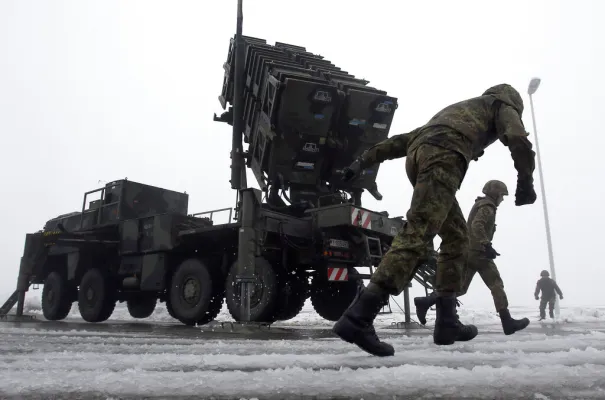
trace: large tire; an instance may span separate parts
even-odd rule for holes
[[[302,309],[309,294],[308,279],[305,275],[299,274],[295,275],[289,274],[285,274],[280,281],[280,299],[276,316],[276,320],[281,321],[289,320],[297,316]]]
[[[126,301],[128,310],[131,317],[138,319],[142,319],[147,318],[152,315],[156,307],[157,302],[157,298],[154,296],[141,295],[139,296],[130,298]]]
[[[52,271],[45,279],[42,294],[41,304],[44,317],[48,320],[55,321],[64,319],[68,316],[72,306],[73,298],[73,290],[66,278],[56,271]]]
[[[222,307],[224,293],[222,289],[222,280],[218,279],[209,269],[208,266],[199,259],[192,258],[186,260],[179,265],[172,278],[168,298],[166,304],[169,313],[186,325],[203,325],[215,319]]]
[[[312,304],[316,312],[323,318],[330,321],[337,321],[352,302],[357,294],[359,287],[364,285],[362,280],[351,280],[340,282],[327,281],[327,277],[321,277],[315,277],[313,281],[311,299]],[[357,273],[356,268],[349,268],[349,274]]]
[[[256,257],[255,262],[253,291],[250,297],[250,322],[266,322],[271,323],[276,320],[280,295],[278,276],[272,265],[264,257]],[[232,317],[237,321],[242,321],[240,304],[241,292],[241,285],[236,283],[237,267],[237,260],[231,267],[226,280],[226,301],[228,309]]]
[[[78,305],[81,317],[86,321],[91,323],[102,322],[108,319],[114,311],[116,303],[116,290],[110,279],[97,268],[92,268],[85,273],[80,283],[78,294]]]

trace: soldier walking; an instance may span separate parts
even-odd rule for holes
[[[504,333],[510,335],[528,326],[529,322],[527,318],[516,320],[512,318],[508,309],[508,300],[504,289],[504,285],[494,260],[500,254],[491,246],[496,227],[496,216],[497,208],[508,193],[507,187],[503,182],[496,180],[490,180],[484,186],[482,191],[486,196],[477,198],[469,214],[467,224],[469,235],[469,252],[461,290],[457,294],[457,298],[466,294],[474,276],[478,272],[484,282],[491,292],[496,310],[500,317]],[[422,297],[416,297],[414,301],[418,318],[422,325],[426,324],[426,314],[429,308],[436,303],[435,291],[430,296]]]
[[[518,175],[515,205],[520,206],[534,203],[536,199],[533,183],[534,159],[535,155],[522,121],[523,101],[518,91],[508,84],[500,84],[486,90],[482,95],[450,105],[437,113],[427,124],[408,133],[393,136],[367,150],[344,171],[343,180],[349,181],[359,176],[365,168],[388,159],[406,157],[406,173],[414,189],[411,204],[406,216],[406,224],[394,239],[388,252],[384,255],[367,288],[362,288],[349,307],[333,327],[333,331],[343,340],[354,344],[369,353],[378,356],[392,356],[395,350],[390,344],[380,341],[372,323],[391,295],[399,295],[412,280],[420,261],[426,258],[426,251],[437,234],[442,240],[438,263],[436,282],[437,297],[436,304],[437,315],[433,335],[434,344],[449,345],[457,341],[472,340],[478,333],[475,326],[461,324],[456,313],[456,293],[461,291],[461,281],[468,250],[468,235],[466,222],[456,199],[456,193],[459,189],[471,160],[478,160],[489,145],[499,140],[510,150]]]
[[[554,309],[557,293],[562,301],[563,299],[563,294],[556,282],[549,276],[549,272],[544,269],[541,273],[541,278],[537,282],[534,294],[536,300],[540,300],[539,310],[540,310],[540,320],[545,320],[545,310],[547,303],[549,307],[549,315],[551,319],[554,319]],[[539,296],[540,291],[542,291],[542,295],[541,300]]]

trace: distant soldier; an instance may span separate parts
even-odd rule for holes
[[[555,306],[556,296],[557,293],[562,301],[563,299],[563,294],[556,282],[549,277],[549,272],[544,269],[541,273],[541,278],[537,282],[534,294],[536,300],[540,300],[539,311],[540,309],[540,320],[545,320],[545,309],[548,302],[549,308],[549,315],[551,319],[554,319],[554,315],[553,311]],[[540,291],[542,291],[542,295],[541,300],[539,296]]]
[[[457,294],[457,298],[466,294],[474,276],[478,272],[486,285],[490,289],[497,313],[499,313],[504,333],[509,335],[528,326],[529,322],[527,318],[516,320],[512,318],[508,309],[508,303],[503,283],[496,265],[493,260],[499,255],[491,245],[496,228],[496,216],[497,208],[508,193],[507,187],[503,182],[496,180],[490,180],[484,186],[482,191],[486,196],[477,198],[469,214],[467,224],[469,232],[469,253],[461,290]],[[416,312],[419,320],[422,324],[426,324],[426,314],[429,308],[436,303],[436,296],[433,294],[429,296],[415,298]]]
[[[373,322],[390,295],[399,295],[411,281],[422,259],[426,259],[426,251],[436,235],[442,237],[436,279],[436,319],[433,337],[435,345],[450,345],[457,341],[469,341],[477,335],[476,326],[461,324],[456,312],[456,293],[460,292],[462,278],[468,250],[468,233],[465,219],[456,199],[456,194],[462,183],[471,160],[478,160],[488,146],[498,140],[509,148],[517,171],[516,206],[533,204],[536,199],[533,183],[534,159],[535,155],[522,121],[523,101],[518,91],[507,83],[491,87],[479,96],[450,105],[440,111],[426,124],[406,134],[395,135],[375,145],[363,154],[344,171],[343,180],[348,181],[360,175],[364,169],[388,159],[406,157],[406,173],[414,189],[405,225],[394,239],[388,252],[384,255],[367,288],[363,288],[333,327],[333,331],[342,339],[374,355],[389,356],[394,354],[394,348],[377,337]]]

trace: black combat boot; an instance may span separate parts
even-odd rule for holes
[[[456,295],[438,296],[436,300],[436,318],[433,336],[435,345],[450,345],[457,341],[468,341],[477,336],[478,332],[477,328],[473,325],[463,325],[459,320],[456,310]]]
[[[426,325],[426,315],[430,307],[434,306],[436,302],[436,294],[434,291],[431,295],[424,297],[415,297],[414,302],[416,309],[416,314],[419,321],[422,325]]]
[[[457,313],[457,307],[455,311],[457,322],[459,329],[456,339],[456,341],[469,341],[473,339],[473,338],[477,336],[478,332],[477,328],[473,325],[463,325],[460,321],[459,316]],[[459,309],[462,303],[456,299],[456,304]]]
[[[549,310],[549,317],[552,319],[554,319],[554,314],[553,310]]]
[[[528,318],[524,318],[517,320],[512,318],[508,309],[504,309],[499,311],[500,318],[505,335],[510,335],[527,327],[530,322]]]
[[[361,288],[357,295],[349,307],[343,314],[333,327],[333,332],[346,342],[355,344],[363,350],[373,355],[382,357],[394,355],[394,349],[390,344],[380,341],[373,326],[373,322],[376,317],[382,308],[388,302],[388,294],[382,291],[372,283],[366,288]]]

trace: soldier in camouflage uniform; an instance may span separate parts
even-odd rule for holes
[[[539,308],[540,314],[540,320],[545,320],[545,313],[546,305],[549,304],[549,314],[550,318],[554,319],[554,310],[557,293],[562,301],[563,299],[563,295],[561,290],[555,281],[549,277],[550,273],[546,270],[541,271],[541,278],[537,282],[534,294],[536,300],[540,300],[540,304]],[[542,291],[542,298],[539,297],[540,291]]]
[[[496,310],[500,316],[504,334],[509,335],[528,326],[529,322],[527,318],[516,320],[512,318],[508,309],[508,303],[503,283],[496,265],[493,260],[499,255],[491,245],[496,228],[496,212],[504,197],[508,192],[506,185],[502,182],[497,180],[491,180],[484,185],[483,192],[486,197],[477,197],[468,217],[467,225],[469,232],[469,252],[461,289],[457,294],[457,298],[466,294],[474,276],[478,272],[486,285],[491,291]],[[426,321],[425,317],[428,309],[436,303],[436,295],[415,298],[416,312],[420,322],[424,325]]]
[[[464,326],[456,315],[456,293],[460,291],[462,274],[468,253],[468,234],[465,220],[456,199],[456,192],[460,187],[471,160],[478,160],[488,146],[498,140],[510,149],[518,175],[515,205],[533,204],[536,199],[533,183],[534,160],[535,155],[522,121],[523,101],[519,93],[509,84],[501,84],[490,88],[481,95],[449,106],[437,113],[427,124],[408,133],[393,136],[367,150],[345,170],[343,180],[348,181],[360,175],[365,168],[388,159],[406,157],[406,172],[414,190],[405,226],[394,239],[390,248],[375,271],[367,288],[362,289],[332,329],[342,339],[374,355],[389,356],[395,354],[391,344],[379,341],[372,323],[390,295],[399,295],[412,279],[421,259],[426,259],[426,250],[437,234],[442,238],[436,281],[437,298],[436,305],[437,313],[433,337],[437,345],[449,345],[457,341],[472,340],[478,333],[473,325]]]

